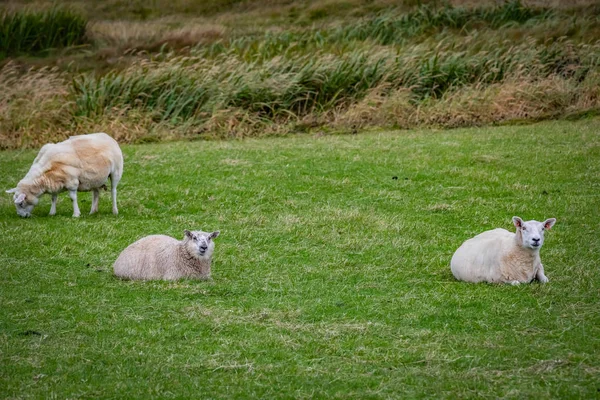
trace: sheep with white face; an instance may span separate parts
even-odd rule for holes
[[[451,270],[456,279],[471,282],[509,283],[513,284],[528,283],[536,279],[542,283],[546,283],[549,281],[544,272],[544,268],[541,262],[539,252],[544,242],[544,231],[551,229],[557,220],[553,217],[543,222],[533,221],[524,222],[521,218],[514,216],[513,223],[517,232],[512,233],[504,229],[496,229],[484,232],[464,242],[453,255],[451,262]]]
[[[213,240],[220,235],[219,231],[211,232],[193,231],[185,230],[183,240],[179,241],[171,237],[163,235],[153,235],[145,237],[135,242],[122,251],[113,266],[115,275],[124,279],[141,280],[153,280],[157,279],[168,280],[175,280],[184,278],[197,279],[209,279],[211,272],[211,261],[215,245]]]

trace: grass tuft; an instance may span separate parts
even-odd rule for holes
[[[86,39],[86,33],[87,19],[81,15],[69,9],[55,7],[47,10],[37,11],[30,10],[8,11],[0,11],[0,59],[10,56],[22,54],[35,54],[52,49],[73,46],[85,43]]]
[[[429,5],[421,6],[416,10],[399,17],[387,14],[372,19],[368,19],[359,24],[340,29],[333,35],[339,40],[373,40],[383,45],[389,45],[395,43],[404,43],[406,38],[422,34],[429,31],[447,28],[460,30],[479,27],[483,24],[496,29],[512,23],[522,24],[534,18],[544,18],[550,16],[550,10],[534,9],[526,6],[518,0],[512,0],[494,7],[466,8],[447,5],[442,8],[435,8]]]

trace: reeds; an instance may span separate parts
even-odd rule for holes
[[[416,10],[398,17],[393,15],[387,14],[336,30],[331,36],[337,40],[372,40],[384,45],[389,45],[395,43],[402,43],[408,38],[428,32],[445,28],[459,30],[485,26],[496,29],[507,24],[522,24],[534,18],[544,18],[550,15],[549,10],[526,7],[518,0],[512,0],[495,7],[472,8],[454,7],[450,5],[440,8],[436,8],[429,6],[421,6]]]
[[[5,11],[0,11],[0,58],[21,54],[36,54],[46,50],[77,45],[85,42],[87,20],[82,16],[68,9],[60,8],[53,8],[41,11],[23,10],[11,12]]]
[[[599,58],[594,56],[600,50],[599,46],[576,46],[571,43],[560,43],[535,47],[530,41],[518,46],[501,42],[494,44],[494,49],[486,49],[473,53],[453,49],[451,43],[430,48],[419,45],[404,48],[400,54],[393,55],[380,51],[371,51],[366,48],[339,57],[325,53],[303,54],[289,58],[275,57],[269,60],[246,61],[232,53],[225,53],[214,59],[199,57],[172,57],[167,60],[146,61],[119,72],[115,71],[101,77],[83,75],[73,81],[72,92],[76,102],[78,115],[89,117],[101,115],[114,108],[138,109],[150,112],[155,120],[177,122],[193,119],[201,122],[217,110],[235,108],[269,118],[292,115],[297,117],[344,108],[360,100],[372,89],[383,86],[393,90],[406,88],[415,102],[428,98],[440,98],[448,92],[470,85],[485,86],[501,82],[508,77],[525,76],[529,79],[539,79],[554,75],[582,81],[590,71],[599,69]]]

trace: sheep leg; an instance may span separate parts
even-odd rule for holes
[[[536,274],[536,279],[541,283],[545,283],[549,282],[549,279],[545,276],[544,271],[543,265],[540,263],[539,267]]]
[[[73,202],[73,208],[74,212],[73,213],[73,217],[79,217],[80,215],[80,210],[78,206],[77,197],[77,190],[69,190],[69,196]]]
[[[99,189],[93,189],[92,192],[92,204],[90,214],[93,214],[98,211],[99,195]]]
[[[117,215],[118,213],[117,202],[117,192],[116,185],[113,185],[111,189],[112,203],[112,211],[114,215]]]
[[[117,200],[117,186],[120,180],[120,174],[113,173],[112,175],[111,173],[111,187],[112,207],[112,211],[114,215],[118,215]]]
[[[57,194],[55,193],[52,194],[52,199],[51,208],[49,214],[51,216],[55,215],[56,213],[56,212]]]

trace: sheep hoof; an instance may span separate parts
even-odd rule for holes
[[[519,285],[520,285],[520,282],[516,280],[512,281],[509,283],[514,286]]]
[[[53,216],[57,213],[54,211],[53,213],[52,210],[49,214],[49,216]]]
[[[74,212],[73,217],[76,218],[80,217],[80,213],[75,213]]]
[[[549,279],[545,276],[543,276],[539,278],[539,282],[544,284],[549,282]]]

